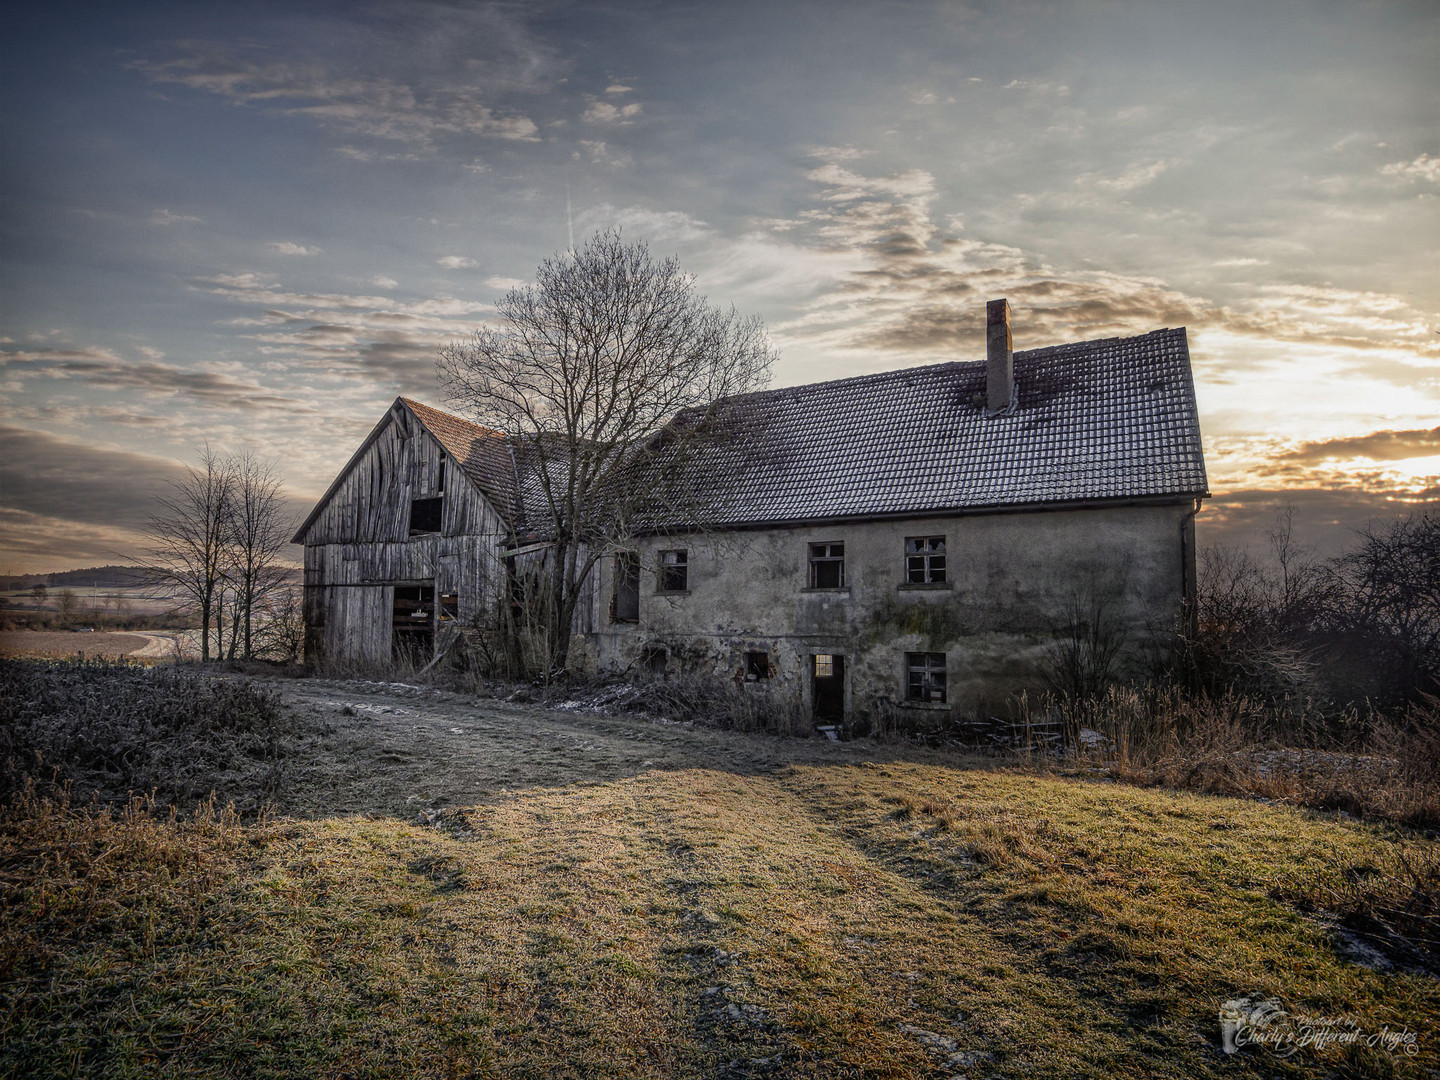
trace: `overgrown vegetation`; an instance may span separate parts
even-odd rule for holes
[[[295,732],[276,694],[243,678],[216,678],[184,665],[147,667],[98,661],[0,661],[0,800],[12,798],[32,781],[65,783],[80,801],[94,797],[104,802],[125,801],[133,793],[153,796],[161,806],[174,805],[188,809],[214,797],[254,814],[279,783],[291,737]]]

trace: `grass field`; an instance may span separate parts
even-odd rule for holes
[[[1419,971],[1373,970],[1352,958],[1366,947],[1306,901],[1363,882],[1376,888],[1403,865],[1435,867],[1435,843],[1423,836],[1261,803],[956,764],[866,759],[853,751],[840,758],[752,769],[643,762],[602,777],[492,788],[479,803],[413,819],[374,814],[241,824],[212,813],[172,823],[136,807],[117,817],[68,811],[35,798],[10,809],[1,828],[0,1072],[34,1076],[632,1077],[1339,1076],[1435,1075],[1440,981]],[[1218,1015],[1224,1001],[1257,996],[1361,1034],[1410,1032],[1417,1055],[1356,1043],[1222,1054]],[[520,737],[547,738],[546,719],[513,708],[502,716]],[[707,732],[698,747],[721,755],[729,737]],[[584,742],[572,747],[573,777],[584,776]]]

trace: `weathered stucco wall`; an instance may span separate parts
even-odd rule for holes
[[[606,560],[596,583],[598,624],[585,650],[601,668],[625,668],[656,647],[669,650],[668,670],[690,669],[732,675],[742,670],[747,650],[770,653],[774,688],[797,696],[811,708],[810,658],[816,654],[844,655],[847,713],[853,717],[888,707],[966,716],[998,704],[1010,693],[1042,686],[1057,632],[1101,603],[1105,620],[1123,637],[1130,662],[1137,662],[1147,646],[1175,631],[1193,567],[1189,504],[960,516],[765,530],[641,544],[640,615],[632,625],[606,619],[614,589],[614,560]],[[945,706],[905,702],[906,652],[945,653],[948,689]],[[942,585],[906,586],[905,539],[930,536],[946,537],[947,579]],[[845,586],[841,589],[809,589],[809,544],[845,544]],[[656,593],[657,552],[682,546],[688,553],[688,590],[678,594]]]
[[[499,516],[450,459],[443,458],[439,442],[402,411],[382,430],[305,533],[305,588],[306,650],[308,658],[367,664],[388,662],[392,655],[391,630],[395,586],[430,586],[439,594],[458,594],[460,624],[480,623],[496,604],[496,583],[503,580],[496,553],[505,531]],[[410,537],[411,500],[439,496],[441,462],[446,467],[440,532]]]

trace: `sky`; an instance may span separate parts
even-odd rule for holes
[[[1347,543],[1365,522],[1434,504],[1440,488],[1440,4],[1394,0],[869,2],[682,2],[65,4],[12,7],[0,56],[0,573],[31,573],[140,558],[152,497],[209,446],[275,458],[296,511],[308,509],[397,394],[444,406],[435,353],[492,318],[497,300],[572,242],[607,226],[679,260],[712,303],[763,316],[779,354],[774,386],[984,356],[984,301],[1009,298],[1015,349],[1187,327],[1213,498],[1198,522],[1202,543],[1249,542],[1289,503],[1304,539],[1322,553]]]

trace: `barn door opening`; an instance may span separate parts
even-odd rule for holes
[[[844,717],[844,656],[831,654],[816,654],[811,658],[813,716],[816,720],[829,721],[842,721]]]
[[[395,586],[392,610],[392,654],[397,662],[427,664],[434,653],[435,591],[433,586]]]

